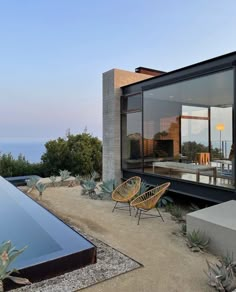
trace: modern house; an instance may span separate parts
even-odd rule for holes
[[[170,191],[215,202],[221,202],[236,198],[233,146],[236,136],[235,118],[236,84],[236,51],[228,54],[166,73],[162,71],[142,67],[136,68],[135,72],[113,69],[103,74],[103,179],[120,178],[126,179],[137,174],[153,186],[167,181],[171,182]]]

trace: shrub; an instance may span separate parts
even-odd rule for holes
[[[101,141],[97,138],[87,133],[83,133],[76,135],[68,135],[66,139],[60,138],[56,140],[51,140],[45,144],[46,152],[42,156],[42,160],[44,165],[45,171],[45,175],[49,176],[55,173],[60,169],[66,169],[70,171],[73,175],[77,174],[82,175],[88,175],[95,171],[101,175],[102,169],[102,145]]]

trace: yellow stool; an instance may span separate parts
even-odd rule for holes
[[[196,159],[198,164],[205,165],[210,163],[210,153],[208,152],[203,152],[201,153],[197,153],[196,155]]]

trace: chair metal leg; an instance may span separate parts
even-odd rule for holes
[[[116,202],[112,211],[113,213],[115,209],[118,202]]]
[[[161,216],[161,218],[164,223],[164,220],[158,208],[159,207],[156,207],[157,213],[158,211],[160,218]]]
[[[135,217],[137,217],[139,209],[137,207]]]
[[[130,203],[128,203],[129,205],[129,211],[131,217],[131,208]]]
[[[141,215],[142,210],[140,208],[139,212],[138,223],[137,225],[139,225],[139,223]]]

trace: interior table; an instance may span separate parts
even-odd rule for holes
[[[207,165],[201,165],[191,164],[176,162],[153,162],[153,173],[155,173],[155,167],[164,168],[168,170],[168,171],[170,175],[172,171],[179,171],[183,172],[196,174],[196,181],[199,182],[200,180],[200,175],[201,173],[205,175],[212,176],[213,176],[214,180],[214,183],[216,183],[217,172],[217,168],[215,166]],[[210,171],[211,173],[208,172]]]

